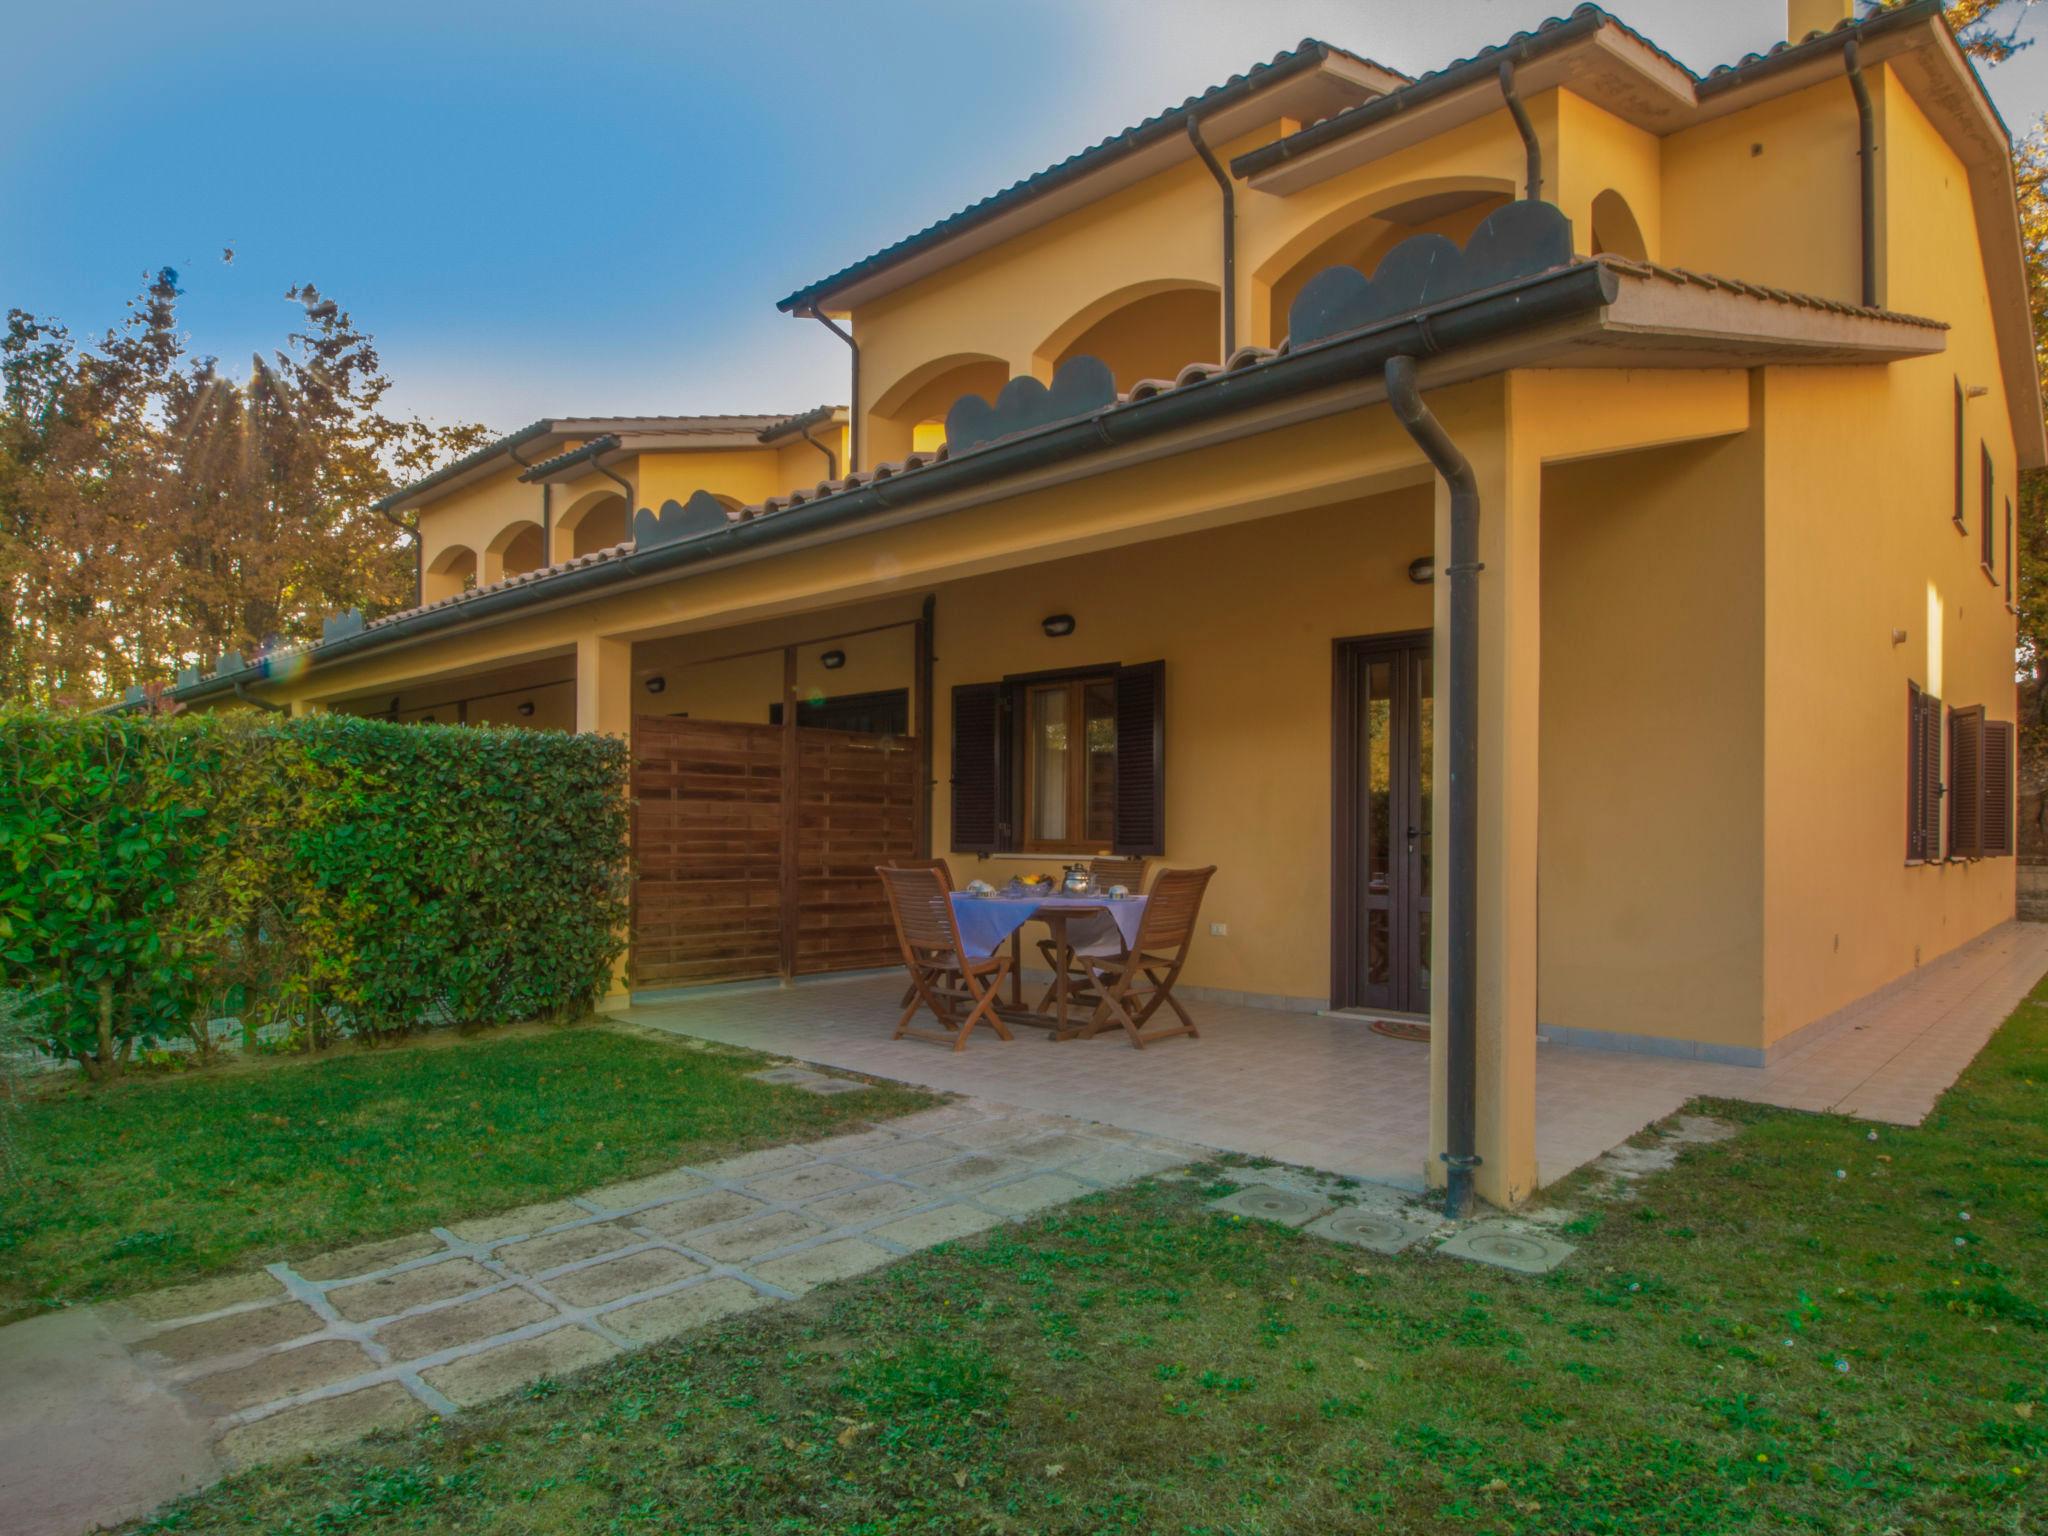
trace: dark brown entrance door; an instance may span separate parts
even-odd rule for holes
[[[1338,641],[1335,656],[1332,1005],[1426,1014],[1429,1004],[1433,687],[1430,635],[1419,633]]]

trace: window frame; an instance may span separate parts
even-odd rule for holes
[[[2012,497],[2008,494],[2003,501],[2005,560],[2003,587],[2005,607],[2009,614],[2016,613],[2015,598],[2016,545],[2015,540],[2014,506]]]
[[[1988,444],[1980,442],[1980,506],[1981,524],[1979,536],[1980,565],[1988,581],[1996,587],[1996,525],[1995,521],[1996,491],[1995,464]]]
[[[1086,829],[1092,754],[1087,745],[1087,692],[1091,686],[1104,685],[1110,690],[1110,720],[1115,725],[1115,666],[1100,670],[1082,670],[1059,676],[1017,680],[1012,705],[1016,725],[1012,781],[1015,785],[1014,820],[1016,851],[1034,854],[1107,855],[1114,845],[1114,786],[1107,810],[1112,824],[1107,840],[1088,837]],[[1082,835],[1043,839],[1034,835],[1037,781],[1031,731],[1031,702],[1034,694],[1063,691],[1068,699],[1069,741],[1066,769],[1067,831],[1070,835],[1078,826]]]
[[[1952,521],[1959,534],[1967,534],[1966,511],[1966,394],[1960,378],[1955,376],[1953,383],[1953,492]]]

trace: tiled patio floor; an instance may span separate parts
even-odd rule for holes
[[[961,1054],[921,1041],[890,1042],[903,982],[894,975],[778,989],[739,990],[632,1008],[624,1017],[636,1023],[867,1074],[1346,1174],[1411,1189],[1420,1187],[1427,1131],[1427,1047],[1376,1036],[1363,1022],[1203,1002],[1190,1004],[1204,1035],[1135,1052],[1119,1036],[1057,1043],[1028,1028],[1007,1045],[985,1034]],[[1551,1045],[1538,1047],[1537,1154],[1543,1180],[1559,1178],[1696,1096],[1711,1095],[1902,1123],[1919,1121],[2048,966],[2048,925],[2008,923],[1818,1025],[1771,1066],[1752,1068]]]

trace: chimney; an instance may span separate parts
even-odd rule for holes
[[[1854,15],[1856,8],[1854,0],[1788,0],[1786,38],[1795,43],[1814,32],[1826,32]]]

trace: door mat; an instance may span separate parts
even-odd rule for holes
[[[1390,1039],[1426,1044],[1431,1038],[1430,1025],[1424,1022],[1379,1018],[1373,1018],[1369,1026],[1372,1031]]]

